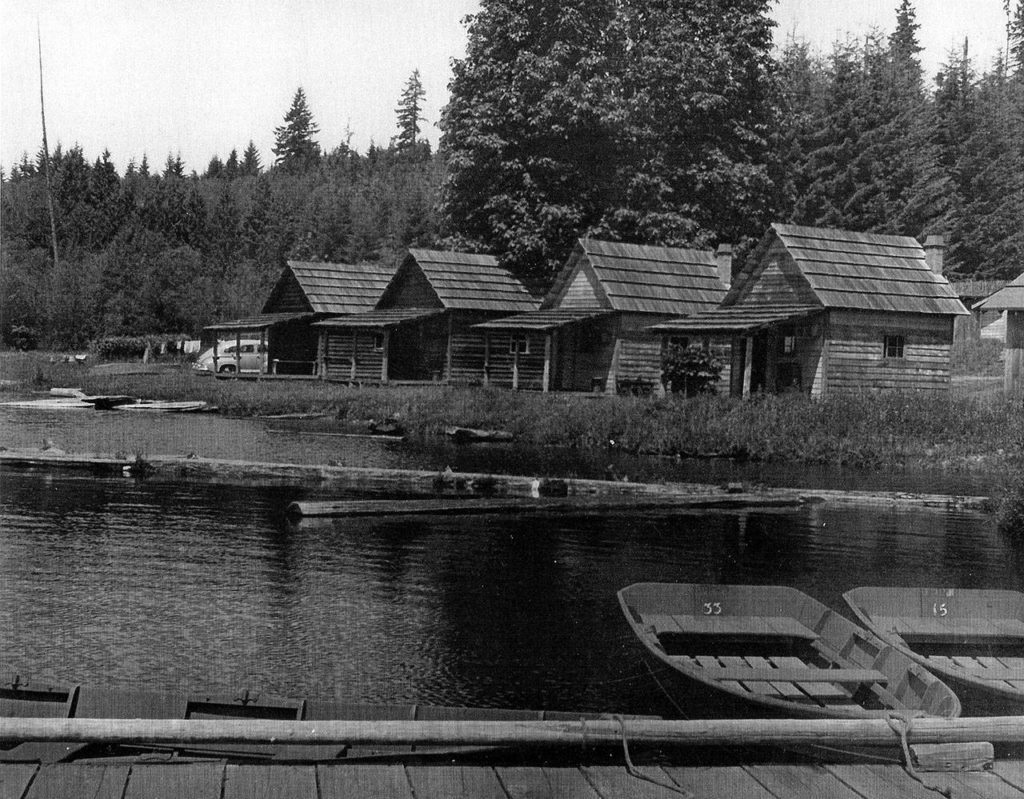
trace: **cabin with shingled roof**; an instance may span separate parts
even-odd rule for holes
[[[737,396],[759,392],[800,392],[820,397],[837,393],[876,389],[946,391],[950,384],[950,358],[955,318],[968,313],[942,273],[942,236],[929,236],[924,246],[912,237],[861,233],[774,223],[751,254],[718,309],[657,325],[654,330],[662,335],[724,337],[731,341],[730,394]]]
[[[978,303],[978,308],[983,311],[1005,313],[1004,391],[1009,395],[1024,393],[1024,273],[986,299]]]
[[[216,351],[218,339],[232,335],[236,338],[236,351],[242,339],[260,339],[260,351],[267,354],[260,374],[299,377],[317,376],[319,359],[319,330],[311,326],[317,321],[337,316],[363,312],[375,306],[393,274],[393,270],[378,264],[354,264],[289,261],[272,289],[260,314],[218,323],[207,327],[204,332],[213,338],[215,370],[219,375],[240,376],[238,366],[230,357],[220,359]]]
[[[624,391],[646,392],[661,389],[661,339],[649,330],[652,323],[715,308],[724,297],[727,289],[720,279],[720,266],[715,253],[710,251],[621,243],[585,238],[578,241],[539,310],[487,322],[476,326],[486,334],[486,355],[483,367],[483,383],[520,389],[615,392]],[[725,260],[728,273],[732,250],[723,247],[719,256]]]
[[[490,319],[536,309],[539,302],[510,271],[498,265],[494,256],[410,248],[373,310],[316,323],[320,336],[320,374],[327,379],[357,383],[436,382],[481,383],[482,365],[486,358],[484,333],[473,326]]]

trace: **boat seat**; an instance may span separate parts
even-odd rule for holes
[[[873,684],[887,685],[889,678],[884,673],[874,669],[834,669],[794,668],[758,669],[734,667],[713,669],[705,668],[705,675],[713,679],[747,682],[815,682]]]
[[[903,617],[884,617],[876,616],[872,619],[879,630],[894,632],[906,639],[921,642],[984,642],[1011,641],[1024,638],[1024,623],[1016,620],[1000,620],[996,622],[986,619]]]
[[[814,640],[818,635],[795,619],[788,617],[708,615],[689,615],[643,614],[642,619],[643,623],[653,628],[655,634],[738,636],[754,638],[792,638]]]

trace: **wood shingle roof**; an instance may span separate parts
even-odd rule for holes
[[[581,257],[588,263],[610,308],[617,311],[672,315],[685,315],[716,307],[726,295],[726,288],[719,278],[714,252],[702,250],[611,242],[585,238],[579,240],[576,250],[545,303],[545,307],[553,306]]]
[[[976,308],[988,310],[1024,310],[1024,273],[1023,273],[1006,286],[991,296],[977,304]]]
[[[515,313],[533,310],[538,307],[538,301],[510,271],[498,265],[494,256],[448,251],[440,251],[424,249],[409,249],[409,257],[415,261],[445,309],[460,310],[473,310]]]
[[[912,237],[864,233],[774,223],[771,230],[752,255],[749,267],[742,272],[725,304],[732,304],[758,264],[758,258],[777,236],[794,261],[814,296],[824,307],[895,312],[941,314],[963,314],[968,313],[947,280],[929,269],[923,247]]]
[[[380,264],[354,264],[289,261],[288,267],[315,313],[330,314],[342,314],[357,313],[373,309],[394,273],[394,269]]]

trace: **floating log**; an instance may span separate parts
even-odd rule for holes
[[[625,738],[628,742],[667,746],[780,745],[883,746],[900,745],[900,730],[904,730],[909,744],[959,743],[981,741],[1018,743],[1024,741],[1024,716],[949,719],[925,717],[904,721],[884,718],[851,720],[749,719],[669,721],[646,719],[551,721],[332,721],[280,721],[258,720],[0,718],[0,742],[72,742],[183,745],[230,743],[470,746],[550,746],[618,744]]]
[[[445,428],[445,435],[457,443],[494,443],[509,442],[513,440],[513,434],[507,431],[488,429],[480,429],[452,426]]]
[[[790,507],[802,504],[799,498],[783,497],[779,498],[747,494],[712,494],[714,495],[646,497],[632,495],[594,499],[585,496],[559,499],[495,498],[380,500],[350,501],[295,501],[288,506],[288,515],[308,517],[332,516],[337,517],[416,515],[468,515],[502,513],[557,512],[598,512],[626,508],[740,508],[756,506],[775,507]]]
[[[406,491],[433,494],[440,492],[460,495],[497,497],[502,496],[537,497],[555,493],[545,491],[546,486],[557,484],[563,489],[557,493],[572,496],[625,496],[642,497],[713,498],[722,491],[715,485],[695,483],[648,483],[570,478],[550,480],[530,476],[341,466],[212,459],[177,456],[147,456],[146,461],[153,469],[151,476],[158,479],[213,481],[243,484],[289,485],[354,488],[375,491]],[[871,492],[804,489],[767,488],[759,491],[731,495],[739,506],[745,497],[756,498],[753,504],[764,507],[774,501],[793,504],[817,502],[898,507],[985,510],[991,505],[988,497],[897,492]],[[37,451],[0,451],[0,466],[48,466],[52,468],[80,468],[99,461],[112,460],[111,456],[91,454],[46,455]],[[135,462],[118,459],[126,467]]]

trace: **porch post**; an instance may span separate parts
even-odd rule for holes
[[[239,329],[236,333],[235,364],[236,367],[234,377],[237,378],[240,376],[240,366],[241,332]]]
[[[383,349],[381,371],[381,382],[385,384],[388,382],[389,350],[390,340],[390,329],[385,328],[383,334],[384,338],[383,343]]]
[[[510,347],[514,350],[513,354],[512,373],[512,390],[518,390],[519,378],[519,343],[514,334],[510,334]]]
[[[215,330],[215,336],[213,344],[213,370],[215,374],[218,373],[218,366],[219,358],[218,349],[219,339],[218,334]]]
[[[257,378],[269,370],[270,362],[268,349],[266,345],[267,341],[267,328],[260,328],[260,336],[259,351],[257,354],[259,366],[257,374]],[[266,355],[266,361],[263,360]]]
[[[350,371],[350,381],[355,383],[357,375],[358,336],[358,330],[353,327],[351,337],[351,348]]]
[[[318,334],[318,342],[316,371],[317,377],[321,380],[326,379],[326,360],[327,332],[327,328],[321,328]]]
[[[484,354],[483,377],[483,384],[485,387],[489,385],[490,353],[490,332],[485,330],[484,339]]]
[[[754,346],[754,337],[745,337],[745,348],[742,377],[742,396],[747,397],[751,394],[752,369],[752,361]]]
[[[445,372],[441,382],[450,382],[452,378],[453,334],[453,313],[448,313],[447,340]]]
[[[548,331],[545,335],[544,365],[542,383],[542,391],[545,393],[549,392],[550,386],[551,367],[552,341],[553,332]]]

